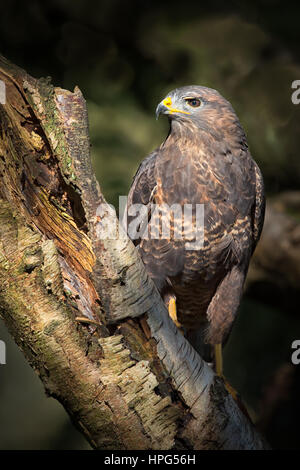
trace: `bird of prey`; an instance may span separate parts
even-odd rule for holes
[[[140,222],[138,234],[133,240],[148,272],[168,306],[170,315],[189,340],[208,362],[213,362],[218,373],[222,373],[222,346],[226,342],[236,316],[251,256],[259,239],[263,224],[265,202],[262,176],[259,167],[252,158],[249,151],[244,131],[230,103],[215,90],[201,86],[186,86],[172,91],[158,105],[156,111],[157,117],[162,114],[167,115],[171,127],[164,143],[142,161],[133,180],[129,194],[125,216],[128,228],[136,215],[135,208],[141,205],[146,208]],[[189,224],[177,224],[179,218],[184,216],[173,210],[168,237],[161,228],[168,217],[166,209],[173,206],[177,207],[192,206]],[[203,207],[203,231],[202,246],[186,247],[195,235],[196,205]],[[184,227],[182,238],[177,234],[179,226]],[[163,209],[156,211],[152,208],[157,206]]]

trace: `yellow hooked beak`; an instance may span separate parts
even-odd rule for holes
[[[167,114],[178,113],[187,114],[191,114],[189,112],[177,109],[172,107],[172,101],[171,97],[167,97],[157,106],[156,111],[156,118],[158,118],[161,113]]]

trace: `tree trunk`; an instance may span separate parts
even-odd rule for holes
[[[0,312],[10,332],[32,366],[39,375],[48,394],[58,399],[94,448],[101,449],[263,449],[266,445],[251,423],[225,389],[223,383],[192,348],[173,323],[157,290],[149,277],[132,243],[117,225],[116,215],[105,202],[91,166],[86,105],[80,90],[75,88],[74,93],[51,86],[49,79],[36,80],[0,56],[0,77],[6,88],[6,104],[0,106]],[[105,237],[115,225],[119,236],[114,239]]]

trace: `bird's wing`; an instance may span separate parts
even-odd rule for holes
[[[255,167],[256,189],[256,195],[254,208],[253,213],[253,231],[254,241],[253,252],[258,242],[262,231],[264,221],[265,209],[265,204],[264,185],[263,178],[260,170],[257,164],[254,162]]]
[[[129,229],[132,221],[137,217],[132,210],[132,205],[137,205],[137,210],[139,205],[144,205],[147,212],[141,221],[139,227],[137,227],[139,232],[143,232],[143,227],[148,221],[148,214],[150,211],[150,206],[156,186],[155,175],[155,164],[159,150],[155,150],[142,161],[133,179],[131,187],[128,195],[127,204],[124,214],[123,221],[123,225]],[[140,238],[138,237],[132,240],[136,246],[140,243]]]
[[[166,285],[168,275],[175,275],[182,270],[184,257],[182,252],[183,248],[182,243],[171,241],[168,238],[158,239],[148,230],[156,230],[160,225],[165,215],[159,211],[155,212],[153,208],[162,203],[161,198],[162,185],[159,160],[161,155],[161,149],[157,149],[142,161],[135,175],[128,195],[127,206],[124,214],[123,225],[127,227],[128,235],[139,249],[140,254],[149,273],[159,289]],[[172,164],[170,168],[164,168],[163,178],[164,184],[168,183],[168,189],[176,191],[176,180],[169,181],[171,169],[177,170]],[[145,210],[142,218],[138,219],[134,210],[139,208],[140,203],[144,206]],[[132,237],[133,233],[133,228],[138,230],[139,234],[146,234],[145,238],[138,236]]]

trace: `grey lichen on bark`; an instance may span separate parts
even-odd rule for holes
[[[4,59],[0,57],[0,80],[5,81],[7,101],[0,109],[0,310],[8,329],[43,382],[46,392],[59,400],[95,449],[209,449],[213,448],[262,449],[266,444],[225,389],[223,383],[193,349],[172,322],[155,286],[147,274],[134,246],[124,233],[114,239],[105,237],[106,228],[116,226],[120,232],[115,214],[106,203],[93,171],[90,159],[87,112],[84,99],[79,89],[72,92],[53,87],[49,80],[36,80]]]

